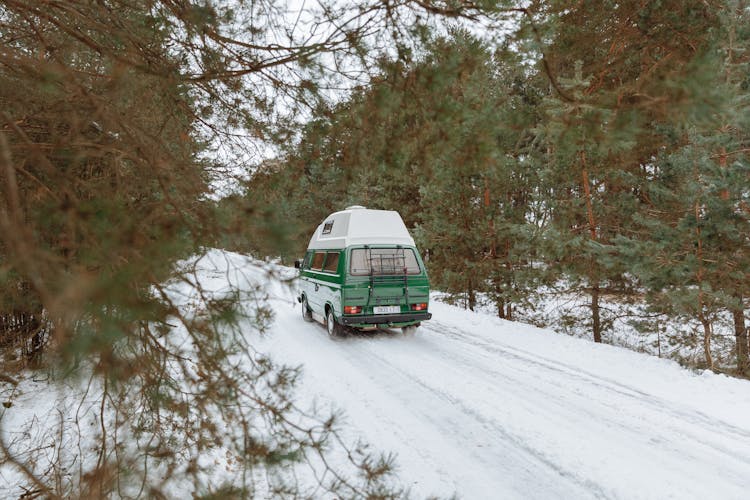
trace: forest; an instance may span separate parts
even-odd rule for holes
[[[602,302],[641,304],[632,319],[644,333],[656,331],[660,324],[693,325],[670,339],[674,345],[701,344],[699,365],[748,375],[747,299],[748,295],[748,106],[747,9],[717,10],[692,2],[618,4],[616,9],[594,9],[583,1],[576,7],[545,5],[544,13],[555,25],[521,27],[548,40],[540,64],[531,65],[515,38],[495,47],[468,30],[456,28],[430,38],[420,54],[383,59],[371,84],[357,89],[345,99],[319,109],[280,159],[264,164],[252,176],[245,195],[223,201],[231,208],[235,202],[265,214],[243,244],[265,255],[278,255],[280,243],[289,256],[303,250],[312,231],[328,213],[352,204],[399,210],[415,233],[420,247],[429,250],[429,268],[434,285],[473,310],[478,301],[488,301],[501,318],[515,319],[517,310],[533,321],[533,304],[540,289],[588,297],[579,322],[595,342],[603,342],[612,326]],[[711,354],[717,323],[733,337],[732,356]],[[291,226],[289,234],[274,235],[274,227]]]
[[[392,0],[324,1],[296,10],[286,2],[246,0],[0,0],[0,340],[3,394],[12,393],[26,372],[83,383],[100,396],[96,440],[74,479],[64,479],[60,462],[47,470],[35,453],[19,455],[0,439],[0,456],[22,474],[32,491],[50,498],[164,495],[174,483],[197,484],[205,470],[198,462],[181,469],[189,452],[228,438],[240,449],[248,470],[282,470],[286,461],[324,462],[324,443],[336,437],[335,415],[303,415],[289,399],[299,372],[254,354],[239,331],[239,318],[250,318],[261,333],[273,319],[255,299],[236,291],[219,299],[206,297],[198,311],[187,315],[168,287],[192,279],[189,258],[212,248],[224,248],[289,264],[303,252],[312,231],[327,214],[353,204],[399,211],[428,260],[432,288],[470,309],[488,308],[502,318],[555,327],[537,308],[542,296],[579,297],[584,301],[570,319],[577,333],[596,342],[611,342],[618,306],[631,307],[627,320],[651,343],[654,332],[667,332],[674,358],[687,366],[750,377],[747,313],[750,287],[750,7],[742,0],[579,1],[545,0]],[[320,487],[339,497],[397,498],[401,493],[380,480],[391,473],[389,459],[351,450],[352,477],[342,475]],[[268,491],[291,497],[299,493],[293,477],[268,480]],[[253,497],[250,479],[222,494]],[[221,425],[195,416],[213,414]],[[697,349],[698,357],[683,356],[684,349]],[[200,362],[188,364],[185,349]]]

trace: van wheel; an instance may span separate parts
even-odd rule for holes
[[[328,333],[329,337],[334,338],[342,337],[344,334],[344,330],[342,326],[336,321],[332,308],[328,308],[327,311],[326,322],[326,326]]]
[[[417,330],[417,326],[415,325],[411,325],[403,327],[402,326],[402,331],[404,335],[408,335],[410,336],[415,334]]]
[[[302,319],[308,322],[312,322],[313,320],[312,312],[309,307],[307,301],[306,297],[303,297],[301,306],[302,308]]]

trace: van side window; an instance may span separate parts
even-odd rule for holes
[[[335,273],[338,270],[339,254],[338,252],[329,252],[326,259],[324,269],[326,271]]]
[[[311,265],[311,269],[316,270],[322,270],[323,264],[325,257],[326,253],[324,252],[315,252],[314,256],[313,256]]]
[[[302,269],[309,269],[310,267],[311,260],[312,256],[312,252],[308,252],[305,256],[302,266]]]

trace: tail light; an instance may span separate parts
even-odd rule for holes
[[[415,311],[422,311],[427,310],[427,303],[418,303],[416,304],[411,304],[411,309]]]
[[[360,306],[344,306],[344,313],[347,314],[358,314],[362,312],[362,307]]]

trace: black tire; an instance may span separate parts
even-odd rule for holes
[[[327,308],[326,321],[326,327],[329,337],[334,338],[338,338],[344,336],[345,332],[343,326],[338,323],[335,318],[332,308]]]
[[[301,305],[302,307],[302,319],[308,322],[312,322],[313,320],[312,312],[309,307],[307,301],[306,297],[303,297]]]

